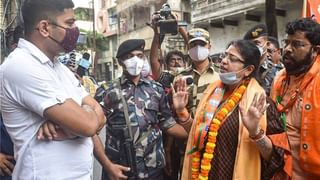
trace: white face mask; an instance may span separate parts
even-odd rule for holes
[[[147,77],[150,73],[150,71],[151,69],[147,59],[145,60],[144,61],[144,62],[141,73],[142,77]]]
[[[264,51],[263,47],[262,47],[258,45],[257,46],[258,50],[259,48],[260,55],[261,57],[264,53]]]
[[[236,72],[220,73],[219,71],[219,76],[221,81],[225,84],[227,85],[231,85],[239,83],[242,79],[242,78],[237,76],[238,74],[239,73],[245,70],[247,68],[245,68],[241,70]]]
[[[197,45],[197,46],[194,47],[190,49],[188,53],[191,59],[195,61],[204,61],[209,55],[209,49],[205,47]]]
[[[133,76],[137,76],[141,73],[144,62],[144,60],[139,58],[136,56],[133,57],[123,61],[124,66],[125,64],[126,70],[129,74]]]

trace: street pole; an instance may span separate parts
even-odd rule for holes
[[[95,22],[95,7],[94,0],[92,0],[92,4],[93,20],[92,18],[93,24],[93,52],[95,53],[93,57],[93,55],[91,56],[92,60],[91,58],[93,65],[93,69],[92,74],[96,79],[96,66],[97,62],[96,61],[97,57],[96,59],[97,54],[96,49],[96,37]]]

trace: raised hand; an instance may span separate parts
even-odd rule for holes
[[[177,113],[178,112],[182,111],[185,108],[188,103],[188,99],[189,95],[187,90],[187,86],[186,79],[182,78],[180,78],[175,82],[175,86],[171,85],[172,90],[173,106]]]
[[[8,155],[1,153],[0,154],[0,176],[9,175],[11,176],[14,166],[10,160],[13,160],[14,159],[13,156]]]
[[[247,129],[250,135],[254,135],[253,136],[257,134],[259,129],[259,123],[260,119],[265,112],[269,104],[266,103],[266,95],[263,93],[262,95],[261,93],[258,99],[258,93],[255,93],[253,100],[247,112],[244,111],[246,110],[242,107],[240,107],[240,112],[243,124]]]

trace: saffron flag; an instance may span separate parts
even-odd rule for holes
[[[312,19],[319,23],[320,21],[320,0],[304,0],[303,3],[302,17],[312,17]]]

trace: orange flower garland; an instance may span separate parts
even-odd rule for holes
[[[238,89],[228,98],[215,115],[209,127],[209,133],[208,131],[207,141],[205,145],[204,152],[202,155],[202,160],[201,157],[201,152],[197,151],[192,154],[192,179],[195,180],[208,180],[209,174],[209,172],[211,168],[211,160],[213,159],[214,155],[214,151],[216,144],[216,138],[218,134],[218,131],[222,122],[224,121],[233,110],[239,102],[247,87],[248,82],[243,83],[245,84],[240,85]]]

